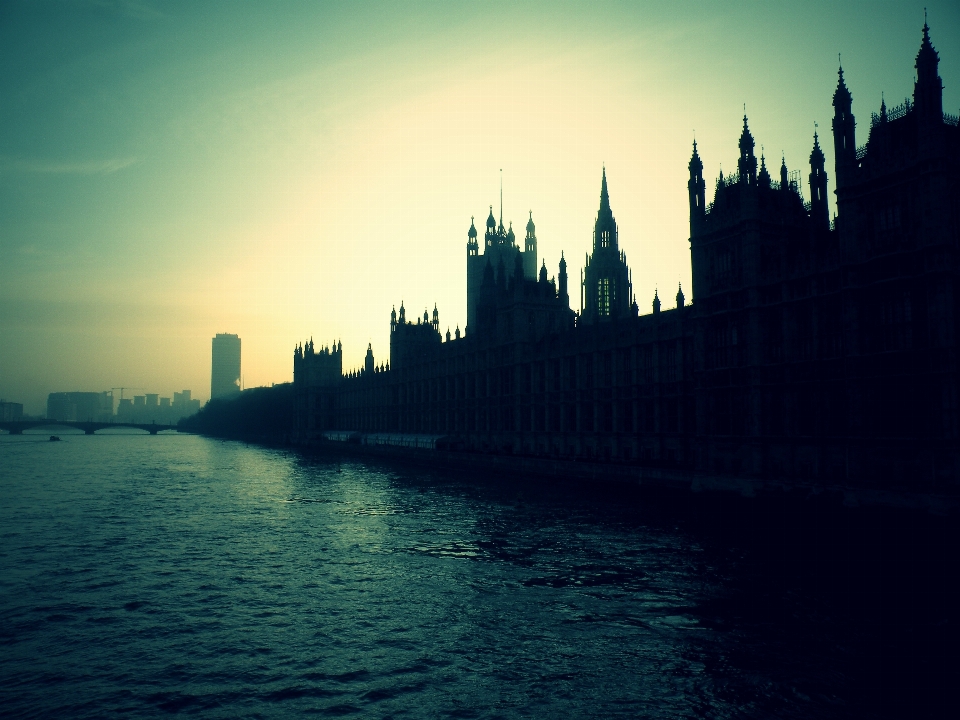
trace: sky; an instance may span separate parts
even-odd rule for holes
[[[190,390],[201,399],[209,398],[212,336],[222,331],[241,335],[244,387],[291,381],[293,346],[311,336],[318,345],[342,341],[345,371],[361,366],[369,342],[378,364],[389,359],[389,312],[402,303],[413,317],[437,305],[442,330],[464,328],[466,311],[466,238],[472,215],[481,230],[491,204],[499,217],[502,170],[503,218],[521,235],[532,210],[540,253],[552,277],[564,252],[574,288],[591,242],[603,167],[639,307],[648,313],[655,289],[671,300],[680,282],[691,297],[686,170],[695,136],[708,179],[735,168],[743,113],[775,176],[781,159],[807,177],[815,123],[819,123],[833,195],[832,103],[840,54],[862,145],[883,93],[889,108],[911,95],[925,5],[911,2],[384,2],[150,2],[146,0],[5,0],[0,6],[0,298],[0,397],[42,415],[48,392],[129,387],[125,395]],[[960,113],[960,5],[926,0],[932,41],[940,53],[945,112]]]

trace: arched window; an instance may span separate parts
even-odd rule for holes
[[[598,316],[604,317],[610,315],[611,299],[611,283],[609,278],[602,278],[598,280],[597,290],[598,294],[597,299]]]

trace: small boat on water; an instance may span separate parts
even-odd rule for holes
[[[48,438],[50,442],[56,442],[61,440],[62,439],[58,436],[52,435]]]

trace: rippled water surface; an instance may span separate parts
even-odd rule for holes
[[[797,581],[795,569],[779,569],[738,532],[700,531],[699,521],[653,506],[638,496],[594,493],[519,479],[488,478],[310,458],[295,453],[180,435],[63,435],[60,444],[30,435],[0,437],[0,677],[4,713],[12,716],[135,717],[197,712],[208,717],[279,717],[300,714],[375,717],[868,717],[877,711],[883,677],[875,668],[882,618],[866,579],[865,608],[842,599],[850,588],[834,577],[856,571],[858,564],[821,567],[815,583]]]

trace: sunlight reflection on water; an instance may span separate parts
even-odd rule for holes
[[[815,599],[783,594],[761,609],[729,602],[751,578],[738,550],[710,549],[690,531],[646,520],[618,498],[588,500],[583,493],[503,480],[484,485],[438,473],[324,462],[288,452],[188,436],[68,436],[60,443],[44,443],[42,438],[1,436],[2,626],[0,672],[6,711],[14,715],[143,716],[202,710],[205,715],[279,717],[302,712],[401,717],[637,716],[656,717],[850,717],[859,714],[845,674],[863,659],[851,631],[836,619],[816,617]]]

